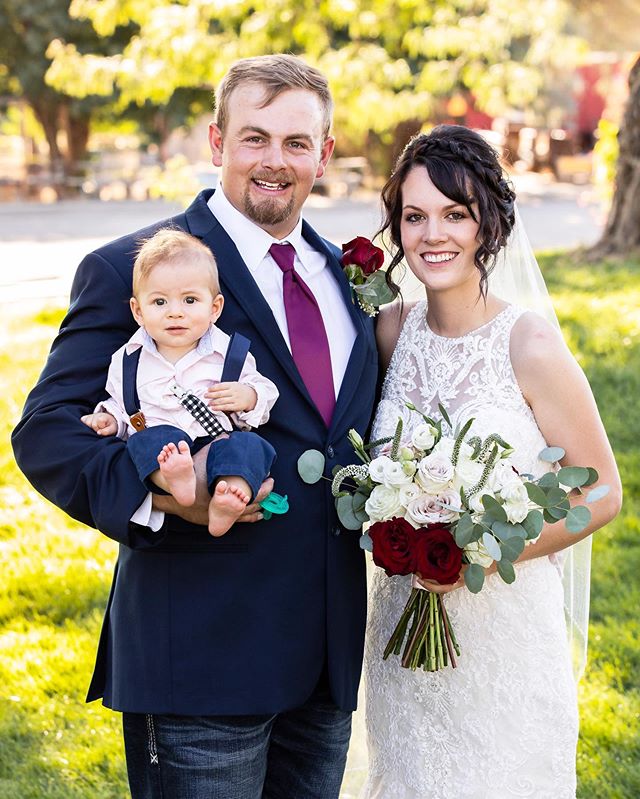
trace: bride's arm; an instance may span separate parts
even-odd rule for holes
[[[607,496],[589,505],[592,517],[588,526],[579,534],[568,533],[562,521],[555,524],[545,524],[540,537],[535,543],[526,547],[519,559],[521,561],[557,552],[586,537],[612,520],[621,509],[622,491],[618,469],[590,387],[585,376],[558,331],[543,319],[532,313],[525,313],[516,323],[512,331],[510,347],[512,364],[518,384],[534,415],[541,432],[549,445],[562,447],[566,454],[560,465],[590,466],[598,470],[599,480],[595,485],[608,485],[610,490]],[[585,505],[585,496],[577,495],[571,499],[572,505]]]

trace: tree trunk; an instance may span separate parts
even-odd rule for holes
[[[589,251],[589,255],[598,258],[610,255],[625,255],[635,251],[640,251],[640,57],[631,68],[629,76],[629,96],[618,136],[619,146],[619,154],[613,201],[603,235],[599,242]]]
[[[45,95],[37,99],[29,97],[27,99],[43,129],[49,150],[49,163],[50,179],[49,184],[53,186],[59,195],[63,184],[64,172],[64,163],[63,156],[58,144],[58,135],[60,128],[60,105],[56,102],[52,102],[52,98]],[[35,183],[30,188],[34,189],[37,195],[41,186],[38,180],[40,172],[37,168],[32,177]]]

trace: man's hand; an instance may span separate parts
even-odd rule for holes
[[[208,401],[209,406],[215,411],[230,412],[244,412],[253,410],[256,406],[257,402],[257,392],[249,385],[237,382],[226,382],[217,384],[207,389],[205,393],[205,397]]]
[[[118,430],[118,423],[114,416],[109,413],[103,412],[99,412],[82,416],[81,421],[86,425],[93,429],[99,435],[104,436],[115,435]]]
[[[208,510],[211,497],[208,490],[206,475],[206,460],[210,443],[193,456],[194,468],[196,475],[196,499],[193,505],[189,507],[185,507],[178,504],[173,497],[169,496],[153,494],[152,504],[154,509],[178,516],[191,523],[203,526],[209,526]],[[253,522],[260,521],[263,517],[262,511],[258,504],[273,490],[274,480],[268,477],[263,483],[256,497],[245,509],[238,522]]]

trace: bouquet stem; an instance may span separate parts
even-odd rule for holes
[[[403,644],[406,641],[401,658],[402,667],[411,669],[422,668],[426,671],[436,671],[451,663],[452,668],[457,667],[454,653],[460,656],[460,649],[455,637],[449,618],[446,612],[442,596],[422,589],[413,588],[404,610],[396,626],[383,653],[383,659],[387,659],[391,654],[399,655]]]

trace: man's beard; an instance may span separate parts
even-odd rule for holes
[[[251,198],[248,191],[246,191],[243,200],[243,209],[246,216],[261,227],[269,227],[280,224],[286,220],[293,214],[295,206],[294,196],[283,206],[276,201],[266,198],[258,204],[254,203]]]

